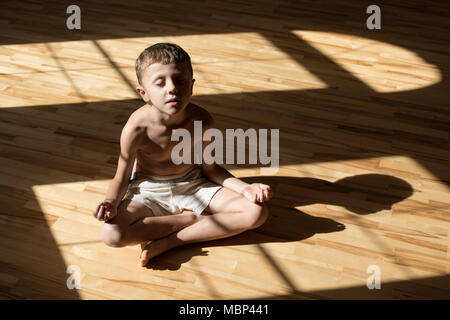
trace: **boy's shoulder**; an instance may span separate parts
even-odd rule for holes
[[[143,130],[146,128],[150,128],[152,123],[154,120],[153,118],[154,116],[149,105],[145,104],[131,113],[124,127],[125,128],[126,127],[130,129],[134,128],[133,129],[138,131]]]
[[[149,111],[150,109],[148,105],[144,105],[134,111],[129,117],[127,121],[127,124],[132,125],[142,125],[147,120],[148,122],[150,113]]]
[[[149,114],[148,112],[148,108],[145,108],[145,105],[137,109],[128,117],[127,121],[123,127],[123,132],[127,132],[132,133],[139,135],[145,132],[145,130],[148,125],[148,118]]]

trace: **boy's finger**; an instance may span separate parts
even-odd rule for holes
[[[266,190],[264,190],[264,200],[268,200],[269,198],[269,192]]]
[[[101,204],[98,204],[96,208],[93,212],[93,216],[96,217],[96,216]]]
[[[116,216],[117,212],[117,210],[109,210],[109,215],[108,215],[110,219],[112,219]]]
[[[258,199],[258,202],[262,202],[263,201],[264,191],[261,186],[260,184],[258,187],[258,191],[257,195]]]
[[[269,191],[270,189],[269,190],[267,186],[262,186],[261,189],[263,193],[265,193]]]
[[[261,189],[261,202],[264,202],[266,199],[265,200],[266,196],[266,191],[265,189]]]
[[[97,209],[94,216],[98,219],[98,217],[100,213],[102,206],[101,204],[100,204]]]
[[[103,220],[103,218],[105,210],[104,206],[101,206],[97,215],[97,219],[99,220]]]

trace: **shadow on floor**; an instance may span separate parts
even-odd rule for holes
[[[333,183],[319,179],[269,176],[241,178],[244,182],[251,183],[258,182],[270,185],[275,195],[268,203],[271,215],[264,225],[257,229],[229,238],[196,244],[175,249],[155,258],[149,262],[148,268],[176,270],[180,268],[182,264],[190,260],[192,256],[203,255],[208,255],[202,248],[217,246],[228,246],[279,242],[302,241],[311,237],[318,233],[325,233],[338,232],[345,229],[345,225],[332,219],[309,215],[296,208],[317,203],[344,207],[349,211],[357,215],[375,214],[380,211],[392,209],[392,205],[409,197],[413,191],[410,185],[402,180],[388,175],[368,174],[344,178]],[[351,213],[342,213],[341,217],[348,220]]]
[[[327,87],[319,90],[303,90],[196,96],[194,100],[212,112],[220,128],[272,127],[281,129],[281,165],[312,163],[397,155],[409,156],[444,183],[450,185],[449,152],[440,146],[448,145],[449,117],[448,44],[448,6],[437,0],[425,6],[420,2],[404,4],[378,2],[382,9],[382,30],[372,32],[365,27],[367,2],[349,1],[345,3],[330,1],[255,4],[257,10],[244,2],[203,4],[141,2],[110,0],[105,2],[78,1],[83,13],[81,32],[66,29],[66,3],[2,1],[0,15],[3,22],[0,45],[49,43],[56,41],[92,41],[129,87],[130,81],[119,68],[130,67],[108,56],[102,45],[102,39],[254,32],[323,81]],[[3,167],[1,171],[1,220],[3,224],[0,247],[2,272],[12,277],[1,281],[0,296],[7,298],[79,298],[78,293],[65,288],[67,267],[48,226],[58,218],[43,214],[38,205],[31,209],[26,205],[35,200],[32,186],[37,185],[112,178],[116,166],[120,131],[130,112],[142,103],[136,100],[124,100],[26,107],[2,108],[0,114],[0,132]],[[216,245],[226,245],[280,241],[301,241],[318,233],[343,231],[343,223],[306,214],[294,208],[314,203],[341,205],[358,215],[374,213],[396,201],[388,195],[371,194],[377,201],[361,201],[361,189],[346,194],[353,187],[343,184],[304,179],[297,180],[265,178],[259,181],[277,185],[277,196],[270,202],[272,217],[261,229],[232,238],[217,241]],[[298,37],[293,35],[293,30],[304,30],[339,33],[345,36],[357,36],[402,47],[435,66],[443,78],[435,84],[414,90],[385,93],[372,90],[354,75]],[[194,246],[166,255],[171,258],[179,254],[179,259],[172,264],[175,268],[195,255],[205,255],[203,248]],[[14,87],[5,85],[4,94],[13,96],[22,89],[29,94],[30,84],[25,81],[22,88],[17,80]],[[51,175],[38,175],[40,168],[57,170]],[[19,54],[6,63],[21,64]],[[290,196],[289,188],[297,189],[294,200]],[[83,62],[85,57],[74,57],[75,62]],[[36,173],[32,177],[26,173],[27,169]],[[294,140],[299,145],[297,149],[291,147]],[[24,179],[17,183],[11,183],[11,179]],[[307,186],[316,192],[305,193]],[[406,187],[396,191],[401,195]]]
[[[381,288],[369,290],[367,286],[357,286],[342,288],[319,290],[307,292],[293,292],[289,294],[274,296],[262,297],[257,299],[280,300],[318,299],[351,299],[360,300],[364,299],[373,300],[414,300],[418,299],[423,300],[446,300],[450,299],[450,276],[446,275],[424,278],[403,280],[384,282],[381,277]]]

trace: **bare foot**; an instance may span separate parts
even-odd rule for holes
[[[142,243],[141,245],[142,251],[140,257],[141,266],[144,267],[147,265],[148,261],[158,255],[159,255],[168,250],[172,248],[171,247],[168,242],[166,238],[162,238],[146,243]]]
[[[176,232],[162,238],[148,242],[141,243],[141,248],[142,250],[140,258],[141,266],[144,267],[147,265],[148,261],[158,255],[162,254],[162,253],[182,244],[175,236]],[[199,215],[192,213],[186,212],[185,215],[191,214],[194,219],[190,222],[187,226],[199,221],[204,218],[204,214]]]

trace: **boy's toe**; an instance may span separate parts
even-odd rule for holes
[[[141,244],[142,251],[140,257],[141,266],[144,267],[145,267],[148,262],[148,261],[150,257],[149,247],[150,243],[146,243],[148,244]]]
[[[141,263],[142,268],[143,266],[144,268],[148,260],[148,251],[146,250],[141,253],[140,261]]]

